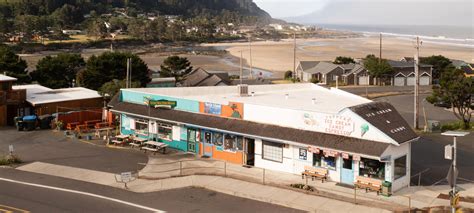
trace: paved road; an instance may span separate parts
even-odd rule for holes
[[[441,184],[446,184],[445,178],[447,174],[451,161],[444,159],[444,146],[453,143],[452,137],[443,136],[439,133],[431,133],[427,134],[422,134],[420,140],[412,145],[412,175],[425,170],[430,169],[421,175],[421,185],[431,185],[436,183]],[[465,182],[470,179],[474,184],[474,133],[463,138],[458,138],[458,165],[460,182]],[[378,101],[386,101],[392,104],[407,122],[413,127],[414,114],[413,113],[413,95],[400,95],[398,96],[390,96],[375,99]],[[437,120],[442,123],[446,123],[457,119],[452,112],[440,107],[436,107],[426,101],[420,101],[420,121],[419,124],[421,128],[424,126],[424,118],[422,108],[424,105],[427,120]],[[412,177],[412,184],[418,184],[418,177]],[[420,96],[420,100],[422,100],[428,96],[425,94]]]
[[[117,199],[152,208],[172,212],[299,212],[299,211],[279,206],[209,191],[204,189],[190,188],[149,193],[136,193],[110,187],[56,177],[31,173],[10,169],[4,169],[0,168],[0,178],[13,178],[20,181],[29,182],[87,192]],[[0,194],[0,212],[3,205],[35,212],[63,212],[67,211],[76,212],[147,212],[141,209],[102,199],[64,192],[11,183],[0,180],[0,187],[2,190]]]
[[[148,158],[145,154],[137,150],[113,149],[79,142],[68,139],[61,134],[48,130],[39,130],[28,132],[23,131],[19,132],[12,128],[2,128],[0,131],[0,155],[8,153],[8,145],[14,145],[15,153],[26,163],[37,161],[82,168],[113,173],[118,173],[126,171],[136,171],[138,163],[148,162]]]
[[[340,87],[340,90],[341,89],[348,92],[362,96],[366,96],[366,89],[369,94],[375,93],[396,92],[400,92],[404,93],[409,92],[413,92],[414,88],[413,86],[371,86],[367,87],[363,86],[348,86],[344,87]],[[431,86],[420,86],[420,93],[422,93],[431,91]]]

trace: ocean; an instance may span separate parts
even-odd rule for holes
[[[442,44],[474,48],[474,26],[470,26],[466,27],[462,26],[427,26],[391,25],[381,26],[359,25],[348,25],[326,24],[315,24],[316,26],[326,28],[324,29],[340,30],[356,32],[369,36],[373,36],[381,33],[385,35],[403,38],[412,38],[419,36],[424,42]]]

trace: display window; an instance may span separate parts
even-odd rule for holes
[[[172,140],[172,125],[170,124],[162,123],[158,123],[158,134],[161,139],[168,140]]]
[[[395,159],[394,164],[395,165],[394,170],[394,178],[395,180],[399,178],[404,177],[407,173],[407,159],[406,155]]]
[[[318,152],[320,153],[313,153],[313,166],[325,168],[333,170],[336,170],[336,158],[332,156],[323,155],[325,154],[322,152]]]
[[[267,141],[263,141],[262,148],[263,151],[262,156],[263,159],[278,162],[283,162],[283,148],[284,144],[276,143]]]
[[[379,179],[384,180],[385,176],[385,163],[380,161],[366,158],[361,158],[359,162],[359,175],[362,176],[366,177]]]

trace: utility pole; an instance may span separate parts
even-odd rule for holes
[[[242,86],[242,77],[243,73],[242,56],[243,58],[242,49],[240,52],[240,75],[239,80],[240,78],[240,83]]]
[[[128,81],[129,83],[129,73],[130,69],[129,71],[130,67],[129,58],[127,58],[127,62],[126,75],[125,84],[125,88],[129,88]]]
[[[379,49],[379,63],[381,63],[382,57],[382,33],[380,33],[380,41],[379,41],[380,43],[379,46],[380,44]]]
[[[294,54],[293,60],[294,58],[293,63],[293,79],[296,84],[297,75],[296,77],[297,73],[296,75],[296,34],[294,31],[294,39],[293,54],[294,52],[293,56]]]
[[[417,35],[416,39],[416,43],[415,47],[416,51],[414,63],[415,78],[414,93],[414,127],[415,129],[419,129],[419,102],[418,98],[419,94],[419,52],[421,44],[419,37]]]
[[[251,41],[252,43],[252,37],[251,39],[252,35],[250,33],[249,36],[249,48],[250,54],[249,52],[250,60],[249,58],[250,66],[250,79],[253,79],[252,66],[253,66],[252,63],[252,46]]]

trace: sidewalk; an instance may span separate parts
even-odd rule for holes
[[[226,194],[270,203],[312,212],[389,212],[388,210],[373,208],[312,195],[281,188],[222,177],[217,176],[195,175],[190,176],[178,177],[158,180],[154,180],[138,179],[128,184],[129,190],[140,193],[165,190],[188,187],[200,187]],[[55,176],[104,185],[120,188],[124,188],[123,184],[116,183],[114,178],[115,174],[57,165],[37,162],[16,168],[25,171]]]

